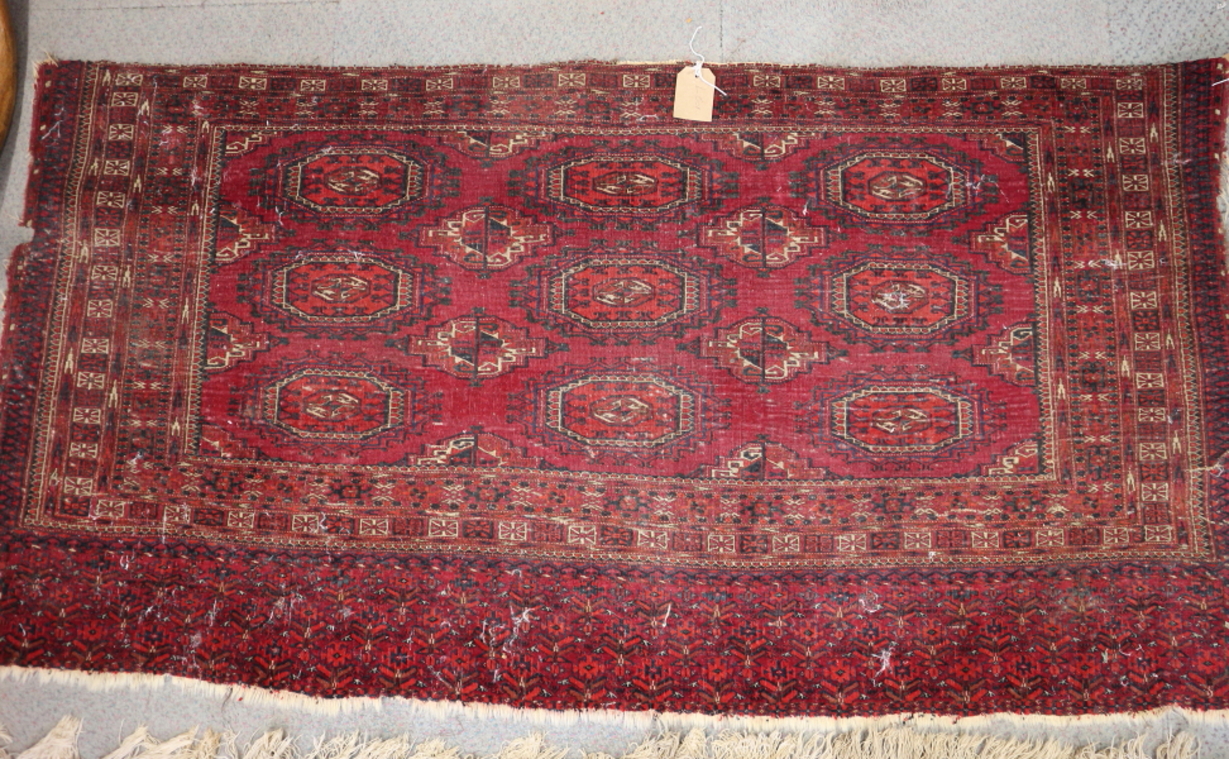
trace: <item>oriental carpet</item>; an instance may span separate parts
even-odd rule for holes
[[[1229,708],[1226,451],[1229,447],[1229,359],[1217,190],[1227,65],[1217,60],[1158,67],[845,70],[754,65],[717,66],[719,94],[712,124],[670,118],[676,66],[577,64],[528,68],[344,69],[47,64],[40,72],[27,217],[36,238],[11,264],[0,424],[0,664],[88,671],[162,673],[326,696],[391,695],[548,708],[813,716],[1011,711],[1074,714],[1163,706]]]

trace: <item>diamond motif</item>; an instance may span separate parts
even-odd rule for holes
[[[450,320],[439,326],[429,328],[426,335],[409,339],[408,353],[421,356],[426,364],[458,377],[475,382],[504,374],[520,366],[526,366],[531,358],[545,356],[548,348],[546,340],[529,337],[528,331],[502,319],[479,313]]]
[[[421,230],[420,237],[422,245],[437,248],[440,254],[467,269],[484,272],[506,269],[514,265],[537,248],[551,243],[553,236],[552,226],[545,224],[537,224],[510,208],[496,205],[469,208],[443,220],[438,226]]]
[[[777,206],[745,208],[703,229],[700,235],[700,244],[715,247],[719,254],[744,266],[757,269],[774,269],[786,267],[798,258],[828,245],[826,229],[811,226],[789,209]]]
[[[742,381],[762,385],[783,383],[808,370],[811,364],[827,362],[827,349],[825,345],[813,343],[808,334],[782,319],[766,316],[745,319],[730,326],[719,329],[714,337],[700,342],[699,349],[700,356],[717,360],[718,364]]]

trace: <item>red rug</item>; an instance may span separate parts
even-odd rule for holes
[[[328,696],[378,694],[547,707],[803,715],[1000,711],[1082,713],[1158,706],[1229,707],[1226,477],[1218,459],[1229,449],[1229,359],[1217,194],[1226,65],[1220,60],[1165,67],[879,71],[724,65],[712,124],[671,118],[676,65],[425,69],[177,68],[71,63],[44,66],[39,77],[29,218],[37,235],[12,263],[3,378],[0,663],[25,667],[172,674]]]

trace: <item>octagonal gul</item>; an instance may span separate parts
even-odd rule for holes
[[[972,286],[968,280],[937,265],[922,262],[908,263],[897,261],[868,261],[841,272],[833,277],[832,310],[852,324],[869,332],[889,334],[925,334],[939,331],[968,316],[970,312]]]
[[[680,161],[652,154],[606,154],[585,157],[568,161],[550,169],[548,173],[549,196],[554,200],[600,214],[650,214],[663,212],[700,199],[702,190],[699,170]]]
[[[402,423],[406,405],[404,392],[372,373],[352,371],[307,369],[297,372],[273,384],[264,391],[263,415],[267,421],[296,436],[311,439],[338,440],[359,440],[371,437]]]
[[[413,273],[376,259],[335,256],[313,256],[290,263],[276,270],[272,276],[271,300],[276,307],[303,320],[335,323],[373,321],[414,305],[417,283]]]
[[[551,280],[550,308],[556,313],[592,329],[603,330],[655,327],[663,325],[694,312],[697,307],[699,285],[693,273],[661,260],[651,259],[593,257],[584,259],[563,270]]]
[[[965,186],[969,179],[965,170],[935,155],[919,151],[871,151],[856,154],[826,169],[823,174],[823,196],[828,202],[868,219],[897,222],[924,221],[965,204],[967,198]]]
[[[693,431],[695,427],[696,398],[691,392],[658,376],[629,374],[587,376],[550,389],[545,394],[547,427],[586,446],[597,448],[656,448],[664,446]]]
[[[424,190],[424,167],[419,161],[399,152],[371,147],[342,148],[320,150],[290,164],[286,171],[286,193],[289,198],[314,211],[329,214],[362,215],[382,213],[421,196]]]
[[[874,454],[901,455],[933,451],[952,445],[970,436],[975,429],[974,406],[968,399],[939,387],[926,385],[906,385],[902,386],[873,386],[857,389],[834,400],[831,405],[832,416],[829,421],[833,435]]]
[[[625,344],[633,341],[646,342],[664,334],[680,336],[689,329],[716,319],[733,296],[733,285],[713,263],[684,252],[599,247],[588,251],[568,251],[527,268],[529,277],[512,285],[512,304],[524,308],[531,318],[570,335],[580,335],[597,344]]]

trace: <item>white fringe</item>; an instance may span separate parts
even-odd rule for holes
[[[204,740],[197,742],[196,737],[197,730],[195,728],[160,743],[150,742],[144,752],[134,755],[140,759],[190,759],[196,756],[206,744]],[[208,757],[216,756],[217,751],[216,741],[210,752],[204,755]]]
[[[1197,759],[1198,745],[1189,735],[1181,732],[1164,741],[1150,753],[1145,750],[1143,736],[1114,747],[1075,746],[1052,740],[1037,742],[946,732],[927,732],[915,727],[896,727],[884,729],[821,734],[723,732],[712,736],[697,728],[685,733],[668,732],[647,739],[620,759]],[[103,759],[373,759],[461,759],[460,750],[435,739],[412,746],[405,735],[388,739],[364,739],[358,733],[318,739],[311,750],[300,754],[293,739],[280,730],[272,730],[252,741],[241,753],[235,746],[234,735],[205,731],[198,739],[196,729],[160,742],[152,737],[145,727],[139,727]],[[66,716],[48,735],[16,759],[76,759],[80,720]],[[572,750],[549,745],[541,734],[535,734],[510,742],[487,759],[565,759]],[[583,759],[616,759],[604,753],[583,754]]]
[[[1136,733],[1142,720],[1160,720],[1175,714],[1185,721],[1229,725],[1229,710],[1194,711],[1172,706],[1139,712],[1061,716],[1029,714],[995,713],[978,716],[908,713],[870,717],[763,717],[607,710],[567,711],[519,708],[502,705],[409,699],[398,697],[373,698],[361,697],[328,699],[238,685],[223,685],[166,675],[85,672],[0,666],[0,681],[31,681],[105,692],[120,690],[155,692],[172,687],[201,698],[329,716],[382,710],[385,703],[406,707],[411,720],[417,717],[441,720],[497,720],[535,727],[609,726],[642,732],[686,734],[696,729],[724,732],[751,733],[880,731],[905,726],[927,729],[1003,729],[1092,725]],[[462,759],[440,748],[444,752],[412,756],[407,759]],[[138,759],[139,750],[131,754],[106,759]],[[247,759],[235,751],[228,759]],[[632,759],[661,759],[656,757],[636,757]],[[684,755],[673,759],[692,759]]]
[[[243,759],[295,759],[296,753],[293,738],[286,736],[282,730],[273,730],[254,740],[243,755]],[[165,759],[182,759],[179,757],[168,757]]]
[[[103,759],[132,759],[139,753],[158,743],[152,737],[144,726],[139,726],[114,750],[106,755]]]
[[[30,748],[18,755],[17,759],[79,759],[77,743],[82,724],[80,719],[70,716],[65,716],[57,723],[47,735]]]
[[[413,712],[439,719],[458,718],[516,720],[543,726],[567,726],[590,722],[595,722],[646,731],[652,728],[660,715],[654,713],[611,710],[570,711],[516,708],[503,705],[410,699],[391,697],[386,699],[363,697],[337,698],[319,698],[286,691],[276,691],[240,685],[223,685],[174,676],[133,673],[103,673],[7,666],[0,666],[0,681],[6,680],[61,685],[93,691],[150,689],[155,691],[170,687],[202,697],[332,716],[381,710],[385,700],[408,704]]]

